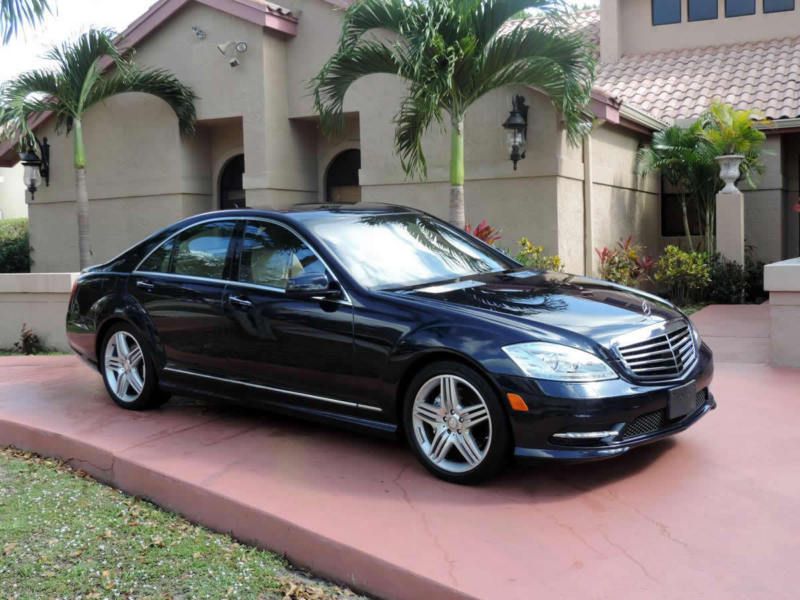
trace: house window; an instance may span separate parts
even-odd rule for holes
[[[764,0],[764,13],[771,13],[795,10],[794,9],[795,5],[794,0]]]
[[[689,21],[698,21],[716,19],[718,18],[718,0],[688,0],[688,9]]]
[[[680,194],[665,194],[662,195],[661,212],[661,228],[663,237],[681,237],[685,236],[685,229]],[[701,227],[701,221],[697,204],[692,198],[687,198],[687,212],[690,231],[693,236],[703,234]]]
[[[672,24],[681,22],[681,0],[652,0],[652,21],[653,25],[661,25]]]
[[[734,17],[755,14],[755,0],[726,0],[725,5],[725,17]]]

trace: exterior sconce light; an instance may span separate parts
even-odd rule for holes
[[[40,186],[42,180],[44,180],[46,186],[49,186],[49,171],[50,147],[46,136],[42,142],[34,138],[38,147],[39,153],[37,154],[32,145],[19,154],[20,161],[24,168],[23,175],[23,181],[26,188],[31,194],[31,200],[34,200],[35,193]]]
[[[517,163],[526,157],[528,120],[527,122],[529,106],[525,102],[525,98],[521,95],[515,95],[512,99],[512,108],[507,119],[502,126],[506,130],[507,138],[507,143],[510,155],[510,160],[513,162],[514,170],[517,170]]]

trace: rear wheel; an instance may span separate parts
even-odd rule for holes
[[[100,355],[102,375],[107,391],[116,404],[129,410],[142,410],[157,407],[167,400],[169,396],[158,389],[154,364],[147,348],[133,328],[126,324],[120,324],[112,327],[106,335]]]
[[[438,477],[454,483],[476,483],[497,474],[506,465],[511,437],[508,424],[495,392],[482,376],[474,370],[460,363],[442,362],[427,366],[411,381],[404,405],[404,426],[409,443],[424,466]]]

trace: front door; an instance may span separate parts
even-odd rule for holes
[[[263,387],[269,391],[282,390],[294,392],[288,396],[293,402],[325,409],[345,408],[352,400],[353,310],[349,302],[290,298],[284,293],[288,279],[304,273],[325,272],[326,268],[311,248],[294,233],[282,225],[271,221],[253,220],[246,223],[237,254],[237,265],[232,282],[227,286],[223,304],[232,337],[229,357],[232,376],[239,380]],[[347,402],[340,405],[336,400]]]
[[[225,373],[227,350],[217,341],[224,338],[224,329],[227,325],[222,302],[227,276],[232,264],[232,243],[236,220],[210,222],[194,226],[168,240],[144,261],[129,280],[129,291],[148,314],[164,352],[168,368],[220,375]]]

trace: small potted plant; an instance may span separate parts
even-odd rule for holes
[[[720,177],[725,184],[722,193],[734,193],[739,191],[735,183],[741,176],[741,164],[749,157],[757,154],[765,139],[765,134],[756,128],[755,123],[760,119],[759,114],[752,110],[736,110],[730,105],[715,101],[705,115],[705,124],[703,135],[717,153],[716,159],[720,166]]]

